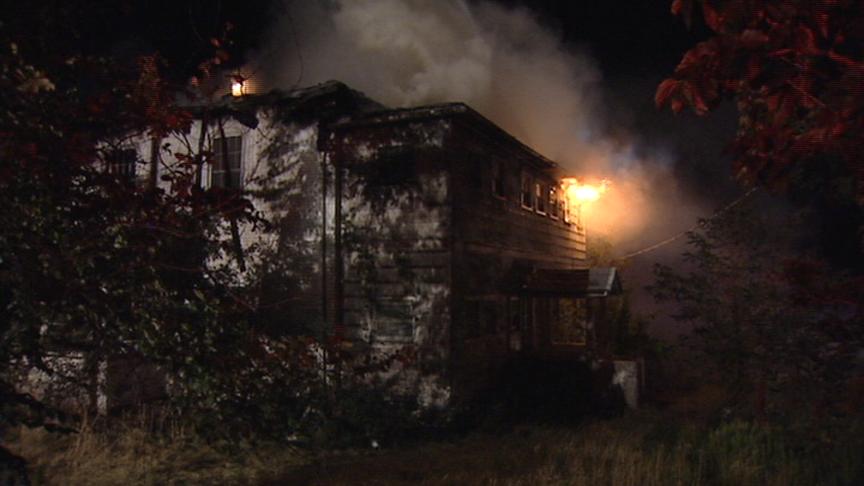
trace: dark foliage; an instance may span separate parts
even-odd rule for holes
[[[832,268],[818,259],[802,257],[776,221],[770,224],[749,208],[740,208],[704,224],[703,229],[690,234],[690,249],[684,256],[687,266],[683,271],[660,265],[655,269],[656,281],[651,289],[658,300],[674,302],[677,306],[676,318],[690,324],[695,332],[691,341],[705,356],[722,379],[737,395],[736,404],[748,413],[783,415],[805,411],[821,413],[857,413],[856,383],[862,372],[860,350],[864,348],[864,303],[860,278]],[[795,223],[787,221],[787,229]]]

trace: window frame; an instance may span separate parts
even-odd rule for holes
[[[554,185],[550,185],[547,192],[548,194],[549,216],[553,219],[558,220],[560,207],[559,202],[558,190],[557,186],[553,184]]]
[[[227,134],[224,138],[228,143],[229,170],[227,173],[229,178],[233,177],[232,174],[236,174],[236,180],[232,179],[231,182],[237,183],[230,188],[243,190],[244,185],[243,176],[244,168],[243,159],[244,137],[239,134]],[[213,157],[210,163],[208,182],[208,188],[226,188],[228,180],[225,177],[226,172],[222,167],[222,143],[223,137],[219,136],[212,137],[211,150]],[[232,158],[236,154],[237,168],[231,166]],[[231,146],[231,140],[236,140],[238,144],[235,151]],[[222,175],[221,183],[215,183],[218,175]]]
[[[538,214],[543,215],[547,215],[548,210],[547,206],[547,202],[548,196],[544,193],[546,193],[546,184],[538,179],[534,182],[533,186],[535,205],[535,210]]]
[[[105,156],[105,171],[121,180],[134,183],[137,177],[138,153],[135,148],[127,147],[121,147],[109,150]]]
[[[507,200],[508,196],[507,186],[506,169],[504,163],[498,160],[493,160],[491,163],[491,172],[490,176],[491,190],[492,195],[497,198],[503,200]]]
[[[588,299],[583,298],[565,297],[549,298],[550,317],[549,336],[549,340],[552,345],[565,346],[586,346],[588,341],[590,314]],[[558,332],[562,329],[560,327],[562,318],[562,301],[571,301],[575,307],[573,319],[570,325],[576,324],[578,318],[578,324],[581,329],[581,339],[570,339],[566,337],[559,339],[562,335]]]
[[[534,184],[533,182],[533,178],[529,172],[523,170],[520,179],[520,204],[523,209],[533,211],[535,206],[534,202],[533,189]],[[527,204],[525,203],[527,198]]]

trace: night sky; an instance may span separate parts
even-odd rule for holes
[[[694,199],[703,201],[708,207],[720,205],[741,191],[731,178],[730,161],[722,156],[723,149],[734,134],[736,121],[734,110],[728,105],[707,117],[698,117],[687,111],[675,116],[669,110],[659,111],[654,104],[654,93],[658,84],[672,73],[686,51],[709,36],[709,31],[698,17],[688,29],[681,18],[672,15],[670,11],[671,0],[635,0],[624,3],[547,0],[497,0],[504,5],[528,8],[538,13],[550,27],[560,33],[563,42],[569,46],[586,47],[603,73],[606,103],[612,108],[612,120],[642,138],[649,145],[658,145],[671,150],[675,159],[675,174],[690,190]]]

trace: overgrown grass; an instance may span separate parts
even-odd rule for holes
[[[864,485],[864,430],[859,423],[842,422],[813,428],[767,426],[741,421],[708,427],[643,413],[606,421],[591,422],[577,427],[521,426],[504,433],[475,433],[464,437],[381,450],[301,451],[289,447],[270,445],[220,447],[209,444],[177,424],[162,427],[156,432],[147,420],[129,420],[107,432],[86,425],[79,434],[60,437],[43,431],[20,430],[10,442],[14,450],[30,460],[35,484],[293,484],[348,485],[360,484],[503,485],[565,484],[570,485]]]
[[[425,444],[399,451],[383,451],[363,456],[330,456],[318,458],[314,463],[296,469],[269,484],[351,485],[355,484],[496,485],[705,485],[864,485],[864,444],[860,427],[849,427],[830,438],[811,438],[796,431],[740,422],[734,422],[714,427],[684,424],[655,417],[642,415],[591,423],[575,428],[523,427],[506,434],[476,435],[446,443]]]
[[[48,432],[43,429],[18,428],[9,432],[2,442],[12,450],[29,461],[30,480],[35,484],[60,485],[158,485],[181,484],[255,484],[273,478],[285,469],[305,462],[303,453],[296,448],[266,444],[209,443],[176,421],[156,419],[152,415],[140,414],[114,422],[110,425],[85,422],[75,434],[64,434]]]

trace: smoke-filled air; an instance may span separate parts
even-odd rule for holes
[[[613,138],[605,112],[615,108],[604,105],[602,74],[587,53],[561,43],[555,30],[544,27],[533,13],[524,9],[509,9],[489,3],[454,0],[339,0],[286,3],[285,11],[275,23],[266,47],[253,57],[252,66],[268,87],[287,89],[337,79],[390,107],[404,107],[452,101],[463,101],[537,151],[561,165],[567,174],[587,181],[610,179],[609,191],[583,211],[589,234],[605,236],[625,252],[669,235],[694,222],[698,210],[681,198],[666,154],[647,155],[636,134],[624,134],[617,128]]]

